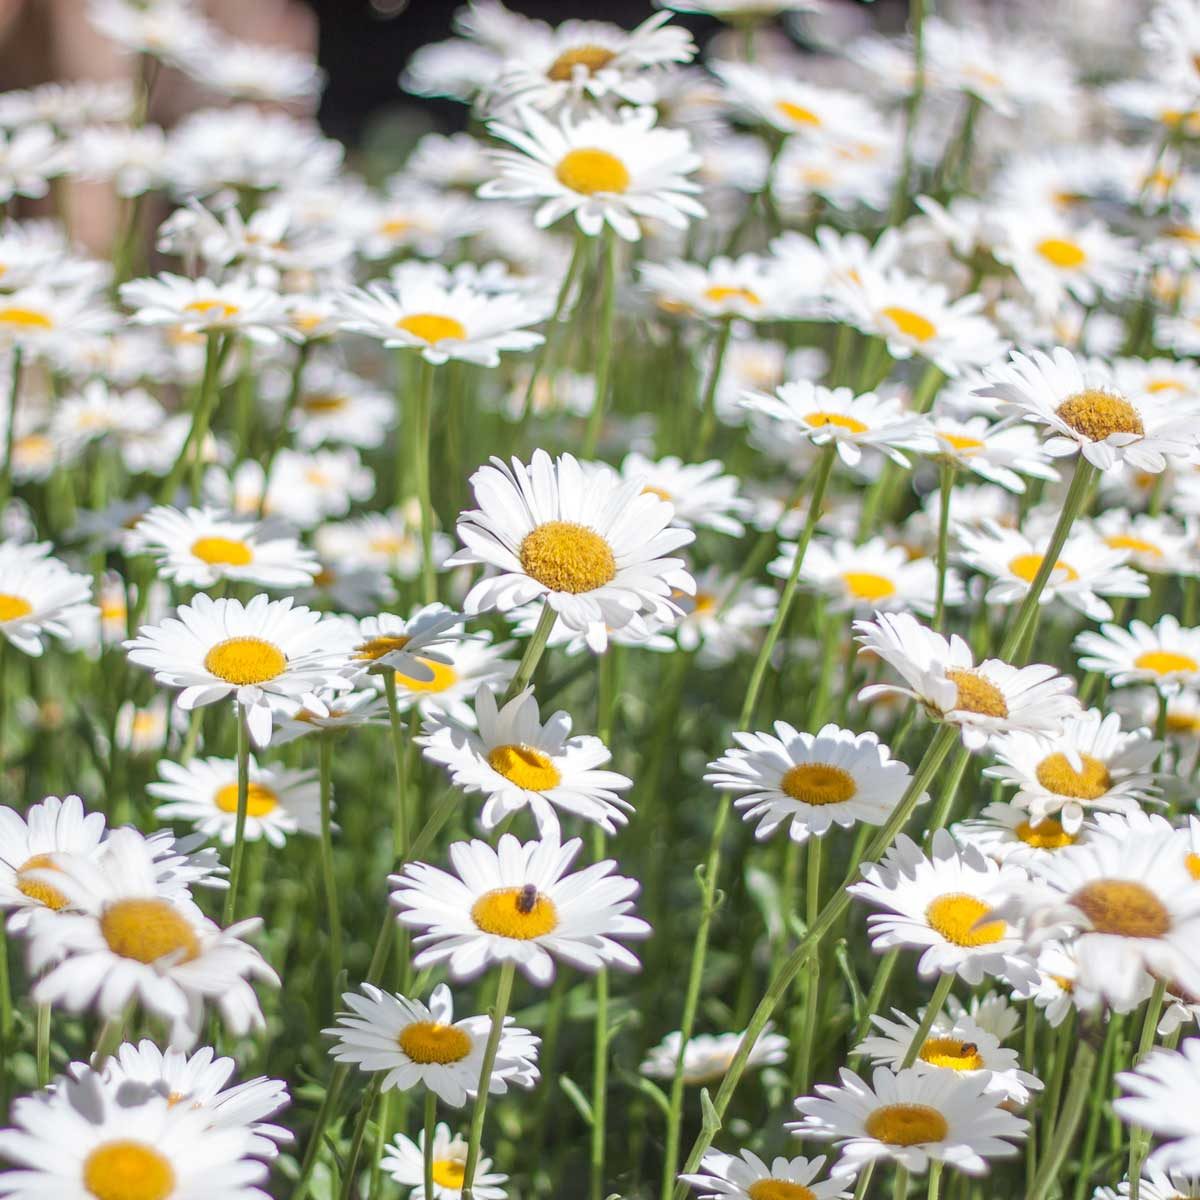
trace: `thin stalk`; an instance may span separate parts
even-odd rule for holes
[[[244,706],[238,704],[237,709],[237,806],[235,822],[234,841],[231,857],[229,883],[223,911],[223,925],[228,926],[235,920],[245,852],[245,829],[248,804],[249,782],[249,736],[247,715]]]
[[[929,1165],[928,1180],[927,1200],[938,1200],[943,1167],[943,1162],[936,1160],[931,1160]]]
[[[100,1071],[122,1041],[125,1028],[131,1019],[136,1008],[137,1002],[136,999],[130,1001],[120,1013],[106,1019],[97,1037],[90,1063],[94,1071]]]
[[[697,461],[701,460],[712,437],[716,424],[716,398],[724,362],[731,337],[732,319],[724,319],[721,324],[714,342],[713,356],[701,404],[702,415],[693,455],[693,459]]]
[[[207,337],[204,369],[200,385],[193,400],[191,425],[174,463],[164,480],[159,496],[160,503],[172,503],[186,472],[193,448],[199,465],[203,460],[203,448],[211,418],[211,410],[215,405],[219,368],[232,338],[223,341],[219,333],[211,332]],[[193,503],[198,497],[197,479],[199,466],[193,469]]]
[[[384,671],[383,677],[389,715],[393,761],[396,780],[396,793],[393,814],[393,856],[399,859],[406,857],[409,841],[408,818],[408,782],[407,759],[403,722],[398,708],[395,672],[389,669]]]
[[[818,1030],[818,1017],[822,992],[820,985],[820,954],[813,957],[806,981],[803,1042],[799,1052],[793,1090],[796,1095],[807,1095],[812,1074],[813,1052]],[[805,885],[806,895],[806,924],[811,925],[817,920],[819,913],[823,838],[811,835],[808,841]]]
[[[351,1200],[354,1194],[359,1161],[368,1123],[378,1098],[383,1078],[383,1072],[373,1072],[364,1093],[347,1155],[340,1194],[342,1200]]]
[[[552,339],[557,333],[573,283],[579,272],[585,258],[588,239],[581,231],[577,229],[571,258],[558,292],[553,313],[547,328],[547,334],[534,361],[523,399],[521,417],[522,426],[532,414],[537,383],[548,362]]]
[[[900,1068],[905,1069],[911,1067],[916,1060],[927,1039],[935,1021],[940,1014],[950,993],[955,977],[954,972],[944,972],[940,978],[936,986],[932,997],[923,1014],[921,1021],[910,1042]]]
[[[899,948],[894,948],[887,951],[883,956],[876,971],[874,980],[865,1006],[861,1023],[855,1032],[854,1040],[856,1044],[862,1040],[870,1030],[871,1026],[870,1018],[872,1014],[879,1012],[881,1004],[899,957]]]
[[[326,902],[326,912],[330,941],[330,966],[332,1003],[336,1009],[343,959],[343,953],[340,909],[334,865],[332,838],[332,764],[333,738],[331,734],[322,734],[318,738],[321,827],[321,863]]]
[[[894,1176],[893,1185],[893,1200],[907,1200],[909,1185],[909,1171],[902,1165],[897,1165]]]
[[[616,243],[612,231],[606,228],[602,237],[598,266],[603,276],[599,338],[594,368],[594,396],[592,409],[589,415],[582,450],[582,457],[589,460],[595,456],[606,408],[610,369],[614,315],[616,263]]]
[[[416,456],[415,471],[420,514],[422,549],[421,572],[423,599],[427,604],[437,600],[437,586],[432,552],[434,517],[431,494],[430,457],[434,379],[435,367],[422,358],[419,365],[416,423],[417,436],[415,451]]]
[[[38,1004],[36,1010],[36,1062],[38,1087],[46,1087],[50,1081],[50,1053],[51,1009],[49,1004]]]
[[[501,965],[492,1015],[492,1023],[481,1066],[471,1119],[462,1193],[462,1200],[475,1200],[473,1184],[478,1163],[491,1080],[501,1035],[511,996],[516,965],[510,960]]]
[[[282,416],[263,463],[263,483],[258,509],[259,519],[263,517],[268,497],[272,467],[277,456],[287,440],[291,419],[297,408],[302,392],[303,375],[313,344],[306,340],[299,345],[293,366],[288,394]]]
[[[857,1179],[854,1195],[854,1200],[865,1200],[873,1176],[876,1160],[872,1160],[867,1163]]]
[[[1051,1073],[1042,1108],[1045,1114],[1044,1127],[1044,1140],[1047,1145],[1052,1141],[1057,1114],[1065,1073],[1066,1063],[1073,1038],[1075,1010],[1071,1008],[1059,1027],[1055,1040],[1054,1059],[1051,1069]]]
[[[0,504],[6,503],[12,492],[11,475],[18,402],[22,375],[23,349],[18,343],[12,349],[10,383],[9,388],[3,460],[0,464]]]
[[[940,506],[936,562],[937,572],[937,586],[933,628],[940,632],[944,624],[945,612],[945,591],[948,556],[950,507],[956,472],[955,464],[948,457],[940,465]]]
[[[914,59],[914,76],[906,107],[902,168],[898,179],[892,207],[891,223],[898,224],[907,210],[909,200],[917,125],[925,87],[925,57],[924,24],[926,0],[909,0],[909,23],[912,28]]]
[[[324,1135],[335,1110],[350,1069],[347,1064],[339,1064],[334,1070],[313,1123],[295,1187],[292,1193],[292,1200],[304,1200],[307,1195],[312,1174],[324,1141]]]
[[[436,1110],[437,1094],[431,1089],[427,1089],[424,1104],[423,1139],[422,1147],[423,1155],[423,1167],[424,1195],[431,1198],[435,1196],[433,1177],[434,1159],[434,1142],[436,1126]]]
[[[549,604],[544,603],[537,626],[527,644],[517,669],[504,695],[502,705],[519,695],[528,685],[544,652],[557,615]]]
[[[595,1058],[593,1069],[591,1141],[590,1151],[590,1200],[603,1200],[605,1168],[607,1076],[608,1054],[608,1016],[609,982],[607,970],[602,967],[596,974],[596,1007],[594,1036]]]
[[[1146,1007],[1139,1042],[1130,1067],[1135,1068],[1149,1052],[1153,1045],[1164,1002],[1165,982],[1158,978]],[[1149,1140],[1145,1130],[1137,1125],[1130,1128],[1129,1140],[1128,1177],[1130,1184],[1130,1200],[1138,1200],[1141,1166],[1147,1151]]]
[[[1045,1200],[1060,1173],[1074,1139],[1091,1086],[1095,1061],[1095,1051],[1086,1039],[1081,1039],[1078,1043],[1071,1075],[1071,1080],[1055,1140],[1046,1147],[1046,1151],[1026,1200]]]

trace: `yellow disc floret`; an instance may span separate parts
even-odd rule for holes
[[[845,803],[857,794],[857,786],[851,774],[840,767],[821,763],[802,763],[790,767],[781,778],[780,787],[788,796],[800,803],[815,806]]]
[[[455,318],[440,314],[430,313],[417,313],[402,318],[396,322],[396,327],[431,345],[450,340],[464,340],[467,336],[467,331],[464,325]]]
[[[260,684],[274,679],[286,669],[287,660],[282,651],[272,643],[258,637],[234,637],[220,642],[209,650],[204,659],[204,668],[213,675],[235,686]]]
[[[1159,938],[1169,931],[1172,923],[1169,912],[1163,903],[1148,887],[1137,881],[1114,879],[1100,879],[1087,884],[1071,896],[1070,902],[1086,916],[1096,932],[1134,938]]]
[[[223,565],[242,566],[250,564],[253,560],[253,551],[244,541],[216,536],[198,538],[191,546],[191,552],[193,556],[210,565]]]
[[[578,594],[595,590],[610,582],[616,576],[616,562],[610,545],[601,535],[583,525],[569,521],[555,520],[537,526],[524,537],[519,550],[520,563],[526,574],[552,591]]]
[[[198,956],[200,949],[199,940],[192,925],[178,909],[166,900],[154,898],[134,898],[115,901],[105,909],[100,919],[101,932],[113,953],[146,964],[153,963],[169,955],[178,956],[178,961],[187,962]]]
[[[616,57],[615,52],[604,47],[592,44],[586,44],[581,46],[569,49],[559,54],[546,73],[549,79],[556,82],[568,82],[573,78],[575,67],[583,67],[589,76],[606,66]]]
[[[169,1161],[155,1149],[139,1141],[122,1139],[104,1143],[92,1151],[83,1162],[83,1187],[97,1200],[166,1200],[175,1189],[175,1173]]]
[[[247,791],[247,816],[260,818],[270,814],[279,806],[278,794],[272,789],[261,783],[249,781]],[[221,811],[227,813],[236,813],[238,805],[238,788],[236,782],[220,787],[214,797],[215,806]]]
[[[1057,417],[1074,431],[1089,440],[1101,442],[1115,434],[1125,434],[1140,438],[1145,432],[1141,416],[1132,404],[1120,396],[1100,389],[1088,389],[1065,399],[1055,410]]]
[[[559,162],[555,170],[556,177],[563,186],[573,191],[586,195],[602,193],[624,193],[630,185],[631,177],[629,170],[621,160],[607,151],[596,148],[579,148],[569,151]]]
[[[33,612],[32,605],[25,598],[9,593],[0,593],[0,622],[6,622],[27,616]]]
[[[504,744],[489,750],[487,760],[492,769],[518,787],[533,791],[545,791],[556,787],[561,781],[561,773],[550,758],[544,752],[524,744]]]
[[[931,927],[950,943],[965,948],[975,948],[997,942],[1005,936],[1006,926],[1003,920],[984,920],[992,906],[978,898],[965,893],[949,893],[935,898],[926,909],[926,919]]]
[[[935,1037],[926,1040],[919,1052],[919,1058],[923,1061],[937,1067],[955,1070],[978,1070],[984,1068],[985,1064],[976,1044],[951,1037]]]
[[[523,941],[532,940],[550,933],[557,927],[558,919],[556,907],[550,898],[527,886],[494,889],[481,896],[472,906],[471,916],[477,928],[492,935]]]
[[[1104,795],[1112,785],[1111,775],[1105,763],[1090,755],[1080,753],[1081,769],[1076,771],[1063,752],[1055,752],[1038,763],[1035,772],[1038,782],[1049,791],[1061,795],[1083,800],[1095,800]]]
[[[42,872],[56,869],[51,854],[42,853],[34,855],[25,861],[18,869],[15,877],[18,890],[24,895],[55,911],[60,911],[68,905],[68,899],[64,894],[52,885],[32,877],[31,872]]]
[[[433,1022],[415,1022],[402,1029],[397,1037],[397,1046],[414,1062],[422,1065],[435,1064],[443,1065],[462,1061],[471,1053],[472,1040],[469,1034],[456,1026]]]
[[[957,692],[954,709],[996,718],[1006,718],[1009,713],[1007,702],[1003,693],[996,685],[979,673],[968,669],[951,668],[946,671],[947,678],[956,685]]]
[[[882,1107],[872,1112],[865,1121],[865,1130],[869,1136],[888,1145],[907,1146],[939,1142],[945,1138],[948,1132],[948,1124],[944,1116],[936,1109],[927,1105],[900,1103]]]

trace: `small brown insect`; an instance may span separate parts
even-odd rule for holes
[[[974,1056],[978,1050],[976,1043],[964,1042],[961,1047],[960,1054],[963,1058]]]
[[[538,890],[534,884],[526,884],[521,889],[515,900],[517,910],[524,914],[532,913],[538,898]]]

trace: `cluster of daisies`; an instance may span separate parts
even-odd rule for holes
[[[989,8],[913,1],[904,30],[846,0],[660,0],[632,30],[599,19],[547,24],[486,0],[456,10],[453,36],[396,65],[406,95],[468,105],[471,133],[385,132],[396,157],[368,182],[311,118],[324,77],[303,54],[230,39],[195,0],[87,0],[78,17],[124,61],[125,83],[53,83],[0,95],[0,1195],[20,1200],[531,1200],[546,1197],[732,1200],[973,1199],[1180,1200],[1200,1191],[1200,531],[1200,0],[1019,0]],[[77,183],[110,188],[117,222],[103,251],[77,242]],[[162,79],[204,104],[161,128]]]

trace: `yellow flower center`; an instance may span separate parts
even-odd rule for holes
[[[1066,398],[1055,410],[1057,416],[1075,432],[1092,441],[1102,441],[1114,434],[1130,434],[1141,438],[1144,434],[1143,422],[1136,408],[1124,398],[1100,389],[1089,389]]]
[[[929,925],[947,941],[964,948],[974,948],[995,943],[1005,936],[1006,926],[1003,920],[982,920],[991,909],[989,904],[967,893],[947,893],[934,899],[928,906],[925,914]]]
[[[388,654],[404,649],[411,639],[406,636],[380,635],[361,643],[356,649],[354,658],[361,661],[376,661]]]
[[[411,537],[394,534],[385,534],[369,539],[368,548],[374,553],[389,556],[397,555],[411,551],[415,548],[415,542]]]
[[[455,1063],[465,1059],[472,1050],[472,1038],[459,1027],[433,1022],[414,1022],[400,1031],[397,1040],[400,1049],[414,1062],[422,1065]]]
[[[801,105],[788,101],[783,100],[775,102],[774,106],[777,112],[794,124],[814,127],[822,125],[820,117],[810,109]]]
[[[272,789],[261,783],[249,781],[247,792],[247,815],[256,818],[268,815],[279,806],[278,794]],[[214,797],[215,806],[221,811],[227,813],[236,813],[238,802],[238,785],[234,783],[220,787]]]
[[[250,564],[253,559],[253,551],[244,541],[213,536],[199,538],[192,544],[191,553],[205,563],[212,565],[226,565],[241,566]]]
[[[526,535],[520,546],[519,559],[525,573],[551,591],[578,594],[592,591],[610,582],[616,576],[616,563],[610,544],[599,534],[583,525],[571,521],[554,520],[538,526]]]
[[[946,677],[956,685],[957,692],[954,709],[997,718],[1007,718],[1009,711],[1007,702],[1003,693],[997,686],[980,674],[972,670],[952,668],[946,671]]]
[[[1185,866],[1193,880],[1200,881],[1200,855],[1190,851],[1186,856],[1185,861]]]
[[[135,1140],[114,1140],[100,1145],[88,1155],[83,1164],[83,1185],[89,1194],[99,1200],[166,1200],[175,1189],[175,1173],[168,1159],[151,1147]]]
[[[1045,556],[1033,553],[1026,553],[1014,557],[1008,564],[1010,571],[1025,582],[1032,583],[1041,567]],[[1062,560],[1057,560],[1051,578],[1059,576],[1059,582],[1073,582],[1079,579],[1078,571]]]
[[[32,856],[21,865],[16,874],[17,889],[25,896],[55,911],[60,911],[67,906],[68,900],[59,890],[48,884],[36,879],[29,878],[29,873],[36,871],[56,870],[50,854],[43,853]]]
[[[932,1037],[925,1041],[919,1053],[919,1058],[923,1061],[937,1067],[955,1070],[978,1070],[983,1068],[985,1064],[976,1044],[949,1037]]]
[[[647,494],[656,496],[660,499],[668,502],[672,502],[672,497],[671,493],[664,489],[653,485],[645,485],[642,490],[643,495]]]
[[[1106,764],[1090,755],[1081,753],[1082,769],[1078,771],[1072,767],[1064,753],[1053,753],[1038,764],[1035,772],[1038,782],[1048,790],[1056,794],[1089,801],[1098,799],[1108,791],[1112,783],[1111,776]]]
[[[888,1145],[907,1146],[939,1142],[945,1138],[948,1132],[948,1122],[938,1110],[930,1106],[918,1104],[897,1103],[876,1109],[866,1118],[865,1129],[869,1136]]]
[[[895,584],[885,576],[867,572],[844,572],[842,579],[849,594],[856,599],[873,602],[893,596],[897,590]]]
[[[467,336],[467,331],[464,325],[454,318],[434,313],[417,313],[402,318],[396,322],[396,327],[431,345],[448,340],[464,340]]]
[[[379,232],[389,237],[401,237],[413,228],[414,222],[408,218],[400,217],[391,217],[383,221],[379,227]]]
[[[136,736],[147,736],[157,734],[161,727],[161,723],[158,717],[154,712],[143,710],[135,713],[131,723],[131,735]]]
[[[471,916],[477,928],[492,935],[523,941],[536,939],[552,932],[558,925],[557,911],[552,899],[537,892],[531,884],[521,888],[514,887],[495,889],[484,894],[472,905]]]
[[[1049,238],[1037,242],[1036,251],[1046,260],[1056,267],[1067,269],[1073,269],[1081,266],[1088,260],[1085,251],[1076,243],[1067,239]]]
[[[1073,844],[1077,841],[1077,836],[1067,833],[1056,818],[1046,818],[1035,824],[1023,820],[1013,831],[1022,842],[1034,848],[1044,850],[1057,850]]]
[[[460,677],[453,666],[417,657],[416,661],[420,663],[433,673],[433,678],[426,680],[418,679],[400,672],[394,672],[397,686],[413,692],[438,693],[445,691],[456,683]]]
[[[487,755],[488,764],[498,773],[518,787],[533,791],[544,791],[556,787],[561,781],[561,773],[547,755],[532,747],[521,744],[505,744],[493,748]]]
[[[283,652],[270,642],[256,637],[234,637],[218,643],[204,656],[203,665],[211,674],[231,684],[242,686],[263,683],[275,678],[286,669],[287,660]]]
[[[968,457],[983,447],[985,443],[982,439],[948,432],[937,431],[937,437],[950,448]]]
[[[43,312],[23,307],[8,306],[0,308],[0,325],[12,326],[17,328],[50,330],[54,327],[52,319]]]
[[[853,776],[842,768],[822,763],[805,763],[791,766],[780,779],[780,788],[787,795],[798,802],[813,806],[845,803],[854,797],[858,789]]]
[[[820,428],[832,425],[856,434],[866,432],[869,427],[861,421],[853,417],[843,414],[817,411],[808,414],[803,418],[809,426],[815,428]]]
[[[604,47],[592,44],[586,44],[565,51],[558,56],[547,72],[547,77],[554,82],[568,82],[572,79],[575,66],[583,66],[589,75],[608,65],[616,56],[614,52]]]
[[[762,304],[762,300],[753,290],[744,287],[716,285],[707,289],[704,294],[705,299],[715,303],[719,303],[731,300],[742,300],[751,305],[758,306]]]
[[[179,955],[179,962],[188,962],[196,958],[200,950],[199,941],[191,924],[173,905],[163,899],[127,899],[114,902],[105,909],[100,919],[100,929],[110,949],[114,954],[146,964],[153,963],[167,955]]]
[[[810,1189],[800,1184],[790,1181],[771,1179],[763,1179],[751,1183],[746,1191],[750,1200],[816,1200],[816,1194]]]
[[[0,622],[5,622],[28,616],[33,610],[32,605],[24,598],[13,594],[5,593],[0,593]]]
[[[1165,934],[1171,927],[1171,920],[1168,910],[1156,895],[1140,882],[1116,879],[1100,879],[1087,884],[1070,898],[1070,902],[1087,916],[1095,932],[1135,938],[1157,938]]]
[[[1134,660],[1134,667],[1162,676],[1174,673],[1193,673],[1200,670],[1200,664],[1190,656],[1175,652],[1162,650],[1144,652]]]
[[[882,309],[882,315],[888,319],[900,333],[918,342],[923,343],[935,337],[938,331],[936,325],[923,315],[902,307],[890,306]]]
[[[624,193],[631,182],[630,172],[621,160],[607,151],[596,148],[579,148],[569,151],[559,162],[554,173],[561,184],[572,191],[587,195],[602,193]]]
[[[339,411],[348,405],[348,397],[332,393],[313,393],[303,397],[302,406],[305,411],[311,413],[323,413]]]
[[[465,1180],[465,1161],[458,1159],[435,1159],[432,1165],[432,1175],[433,1181],[436,1186],[453,1190],[462,1190]]]
[[[1139,554],[1158,559],[1163,558],[1163,550],[1158,546],[1146,540],[1128,535],[1112,535],[1105,539],[1107,545],[1111,548],[1121,550],[1127,550],[1134,554]]]
[[[236,315],[240,310],[238,306],[227,302],[215,299],[194,300],[183,307],[184,312],[193,313],[212,320],[220,321],[227,320]]]

